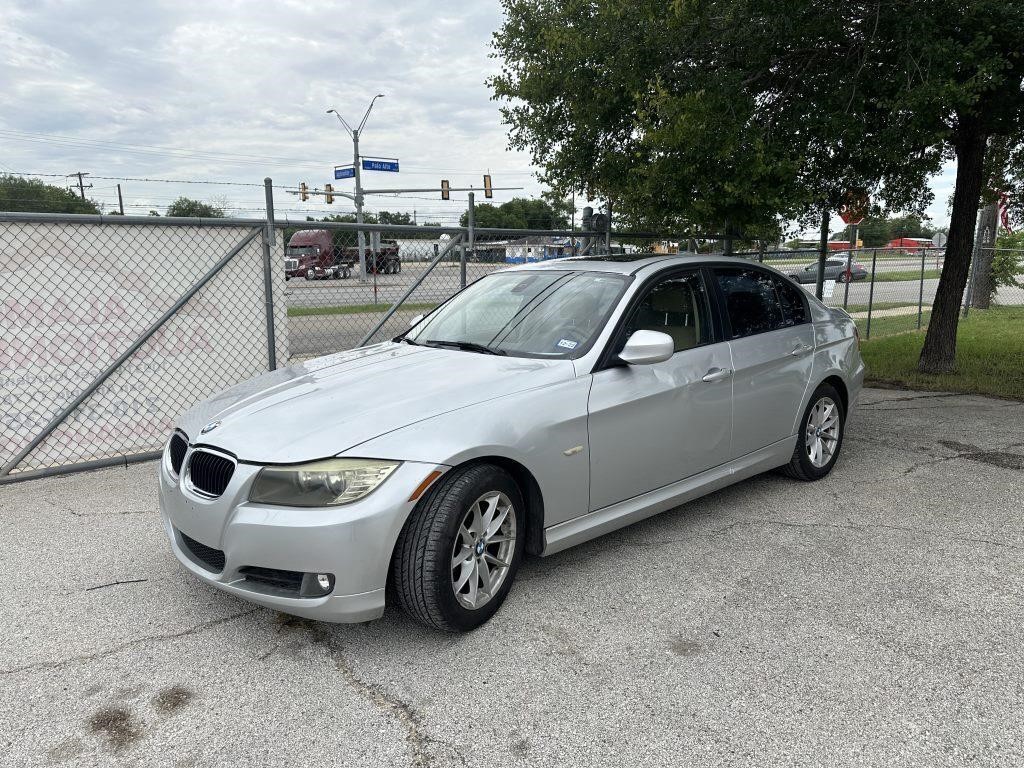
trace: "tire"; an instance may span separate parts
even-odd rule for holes
[[[837,278],[837,282],[841,284],[846,283],[848,279],[846,274],[845,272],[840,274]]]
[[[314,274],[312,270],[307,270],[306,275],[305,273],[305,278],[308,282],[314,279]]]
[[[399,535],[391,565],[392,583],[400,605],[412,617],[424,625],[448,632],[467,632],[485,623],[500,607],[509,591],[522,558],[525,539],[525,509],[519,488],[507,472],[490,464],[477,464],[454,469],[445,474],[414,509]],[[469,546],[460,531],[480,526],[480,519],[474,511],[482,500],[484,510],[489,508],[488,497],[496,498],[498,511],[508,502],[511,506],[492,538],[502,540],[487,545],[481,538],[475,546]],[[481,560],[496,580],[493,593],[490,597],[479,587],[484,577],[479,565]],[[465,559],[456,566],[451,563],[456,554],[465,554]],[[500,573],[491,561],[498,560],[508,565]],[[473,598],[481,602],[474,608],[467,605]],[[457,581],[463,581],[457,596]],[[470,526],[463,526],[468,517]]]
[[[798,428],[797,443],[789,463],[780,469],[783,474],[802,481],[815,481],[823,478],[830,473],[839,456],[845,432],[845,412],[842,400],[836,389],[829,384],[822,384],[813,393],[805,410]],[[827,403],[834,407],[836,429],[831,440],[825,438],[831,429],[825,431],[817,442],[826,450],[829,443],[835,443],[823,464],[812,458],[810,451],[815,447],[812,442],[809,449],[808,437],[815,436],[811,428],[818,429],[811,422],[812,414],[820,403],[825,405],[825,424],[829,423],[830,419],[827,410]],[[818,454],[824,459],[824,455]]]
[[[803,282],[800,275],[796,274],[792,274],[788,276],[793,280],[799,284],[802,284]]]

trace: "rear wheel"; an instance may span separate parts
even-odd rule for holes
[[[525,515],[521,494],[515,482],[504,470],[492,465],[482,464],[450,470],[412,512],[399,537],[392,562],[392,579],[399,602],[406,612],[423,624],[447,631],[468,631],[484,623],[497,611],[507,595],[522,557]]]
[[[781,468],[784,474],[799,480],[810,481],[821,479],[831,471],[840,453],[844,434],[845,416],[841,398],[835,388],[829,384],[823,384],[815,390],[806,409],[801,422],[793,455],[789,463]]]

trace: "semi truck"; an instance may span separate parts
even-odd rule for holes
[[[285,279],[301,276],[311,280],[329,276],[348,276],[355,265],[359,263],[359,248],[355,245],[339,246],[334,243],[332,231],[324,229],[311,229],[296,231],[289,239],[285,249]],[[372,249],[369,243],[364,247],[367,273],[396,274],[401,271],[401,260],[396,240],[381,238],[379,249]]]

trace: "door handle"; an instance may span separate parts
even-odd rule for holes
[[[707,382],[716,382],[727,378],[732,375],[732,370],[725,368],[712,368],[702,377],[702,381]]]
[[[801,343],[796,346],[790,353],[793,356],[801,356],[811,351],[814,348],[810,345],[806,345]]]

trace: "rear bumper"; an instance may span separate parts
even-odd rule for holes
[[[447,468],[412,462],[403,463],[377,490],[358,502],[334,508],[306,509],[248,503],[249,487],[261,467],[239,463],[225,493],[216,499],[205,499],[189,491],[171,470],[166,454],[159,470],[159,501],[165,528],[175,557],[193,575],[216,588],[271,609],[303,617],[330,622],[362,622],[380,617],[385,607],[384,589],[395,541],[415,503],[408,498],[429,473]],[[304,597],[270,587],[242,570],[250,567],[302,574],[330,574],[333,578],[333,589],[326,596]],[[214,560],[201,555],[216,552]]]

